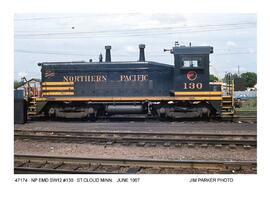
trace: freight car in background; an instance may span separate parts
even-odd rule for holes
[[[155,62],[145,60],[145,45],[139,44],[139,61],[111,62],[111,46],[106,46],[106,57],[104,63],[101,56],[98,62],[61,62],[45,62],[37,64],[41,67],[42,80],[41,81],[42,91],[40,96],[31,98],[34,106],[30,107],[37,114],[43,114],[52,118],[56,117],[71,118],[87,118],[94,119],[100,116],[110,117],[111,115],[124,114],[143,114],[149,116],[156,116],[160,118],[183,118],[200,117],[204,118],[229,116],[233,116],[233,110],[232,89],[225,93],[221,90],[221,85],[209,83],[209,56],[213,51],[213,47],[207,46],[180,46],[177,44],[171,49],[164,50],[169,52],[174,55],[174,65],[171,65]]]

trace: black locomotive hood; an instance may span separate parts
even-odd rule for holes
[[[59,70],[96,70],[100,71],[115,70],[130,70],[135,69],[133,70],[144,69],[155,69],[157,68],[165,70],[175,68],[173,67],[175,66],[156,62],[149,62],[151,61],[143,62],[137,62],[131,61],[129,62],[47,62],[39,63],[39,66],[43,67],[42,68],[42,70],[46,70],[48,69],[56,71]]]

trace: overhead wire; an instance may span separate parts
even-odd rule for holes
[[[133,29],[127,29],[109,30],[89,31],[82,31],[62,32],[46,33],[42,33],[22,34],[17,34],[19,35],[28,36],[47,35],[59,35],[78,34],[90,34],[103,33],[126,32],[124,33],[131,32],[144,32],[148,31],[152,32],[154,30],[168,30],[185,29],[204,28],[215,27],[219,27],[232,26],[232,27],[236,26],[251,25],[253,26],[257,23],[253,22],[244,22],[240,23],[236,23],[216,24],[211,24],[201,25],[185,26],[187,25],[180,26],[160,27],[141,28]]]
[[[97,37],[105,37],[122,36],[126,37],[133,36],[165,35],[181,33],[187,33],[208,32],[228,30],[233,30],[250,28],[255,26],[255,23],[240,23],[236,24],[229,24],[209,25],[205,25],[181,27],[170,27],[146,29],[141,29],[119,30],[114,30],[112,31],[108,30],[92,31],[70,32],[64,32],[58,33],[60,32],[51,33],[19,34],[15,34],[14,38],[19,39],[58,39],[81,38],[89,38],[94,36]],[[77,36],[79,35],[88,35],[86,36]]]
[[[14,21],[33,21],[40,20],[57,19],[78,18],[82,18],[91,17],[96,18],[98,16],[120,16],[131,15],[140,14],[138,13],[126,13],[122,14],[109,14],[111,15],[105,14],[90,14],[92,15],[88,14],[83,15],[67,16],[57,16],[41,17],[24,18],[15,18]]]
[[[91,54],[73,53],[59,52],[41,51],[32,51],[26,50],[16,49],[13,51],[20,53],[40,54],[45,54],[62,55],[66,55],[83,56],[97,56],[97,54]],[[227,55],[244,54],[254,54],[257,52],[255,51],[251,52],[247,52],[243,51],[245,52],[236,52],[218,53],[213,54],[216,55]],[[138,55],[136,54],[128,54],[130,55],[124,54],[116,54],[116,56],[121,57],[133,57]],[[150,56],[168,56],[165,54],[161,54],[162,53],[158,54],[150,54]]]

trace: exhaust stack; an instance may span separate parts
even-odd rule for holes
[[[145,62],[145,51],[144,53],[145,44],[140,44],[139,47],[140,50],[139,59],[140,62]]]
[[[111,46],[105,46],[106,52],[105,62],[111,62],[111,54],[110,49],[111,51]]]

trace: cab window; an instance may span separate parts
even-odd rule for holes
[[[191,67],[195,68],[197,67],[201,67],[201,57],[193,57],[189,56],[191,57],[182,57],[182,65],[181,67],[185,68],[189,68]]]

